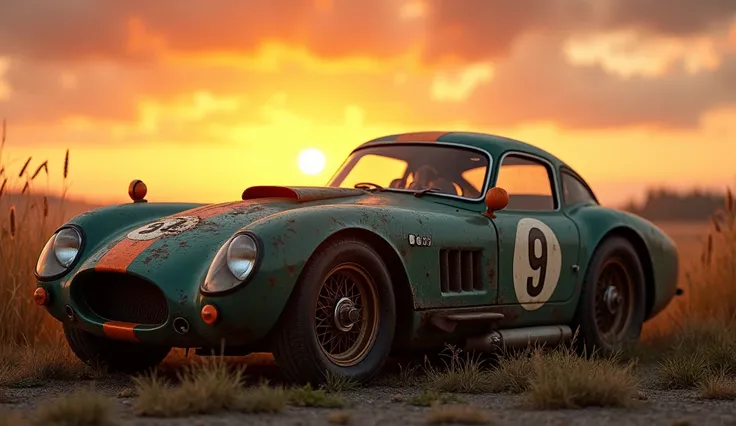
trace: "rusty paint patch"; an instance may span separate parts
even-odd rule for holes
[[[135,335],[134,329],[138,324],[124,322],[112,321],[103,323],[103,331],[106,337],[115,340],[138,342],[140,341]]]
[[[290,276],[294,276],[296,272],[296,268],[294,265],[288,264],[286,266],[287,271]]]
[[[188,302],[188,297],[181,289],[177,290],[178,294],[178,303],[181,305],[186,305]]]
[[[275,250],[278,250],[279,246],[284,246],[285,244],[281,236],[278,236],[274,238],[272,244]]]
[[[268,281],[271,286],[275,286],[278,285],[279,282],[277,278],[273,277],[269,277]]]

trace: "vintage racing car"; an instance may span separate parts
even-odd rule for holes
[[[600,206],[589,186],[575,171],[553,155],[528,144],[497,136],[464,132],[424,132],[388,136],[366,142],[354,150],[325,187],[254,186],[245,190],[240,201],[212,205],[146,202],[144,182],[133,181],[128,191],[134,203],[104,207],[79,215],[58,229],[42,250],[35,271],[39,283],[33,299],[62,323],[70,348],[85,362],[97,361],[119,371],[134,372],[158,365],[173,347],[194,348],[198,354],[271,352],[287,376],[296,382],[320,383],[329,371],[362,382],[377,374],[391,352],[437,349],[448,343],[476,351],[493,351],[502,346],[525,346],[530,342],[554,344],[568,340],[579,329],[578,342],[607,352],[639,338],[643,322],[660,312],[677,292],[678,258],[673,241],[651,223],[630,214]]]

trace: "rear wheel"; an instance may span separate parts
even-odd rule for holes
[[[582,288],[574,325],[579,327],[578,343],[582,344],[589,354],[594,349],[608,354],[623,349],[639,340],[645,316],[645,278],[642,266],[637,253],[629,241],[620,237],[611,237],[603,242],[596,251],[588,268]]]
[[[64,324],[64,333],[69,346],[76,356],[85,364],[104,367],[116,372],[131,373],[138,373],[157,366],[168,354],[172,348],[148,345],[140,343],[120,341],[108,339],[94,335],[79,328]]]
[[[358,382],[364,382],[370,379],[382,368],[390,351],[395,331],[396,317],[394,297],[390,277],[380,256],[368,245],[360,240],[346,239],[329,244],[314,255],[307,264],[283,314],[275,338],[274,357],[289,378],[295,382],[317,384],[323,382],[328,373],[344,376]]]

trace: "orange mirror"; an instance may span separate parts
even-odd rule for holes
[[[496,187],[489,189],[485,197],[485,202],[487,209],[484,215],[490,218],[495,218],[495,212],[502,210],[508,206],[509,200],[509,196],[506,190],[502,188]]]

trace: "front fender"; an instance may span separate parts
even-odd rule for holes
[[[319,246],[336,233],[346,229],[360,229],[371,233],[385,240],[390,247],[398,253],[398,248],[391,242],[397,240],[396,231],[392,231],[389,222],[388,209],[379,207],[374,208],[336,205],[334,206],[318,206],[284,211],[253,222],[240,230],[254,232],[261,240],[263,253],[259,268],[243,289],[224,296],[201,296],[200,305],[215,303],[224,312],[235,312],[240,307],[247,306],[258,311],[242,318],[257,318],[257,324],[239,324],[238,327],[246,327],[258,338],[263,337],[266,331],[274,327],[287,303],[297,283],[302,269]],[[258,301],[254,304],[253,297],[257,297]]]

